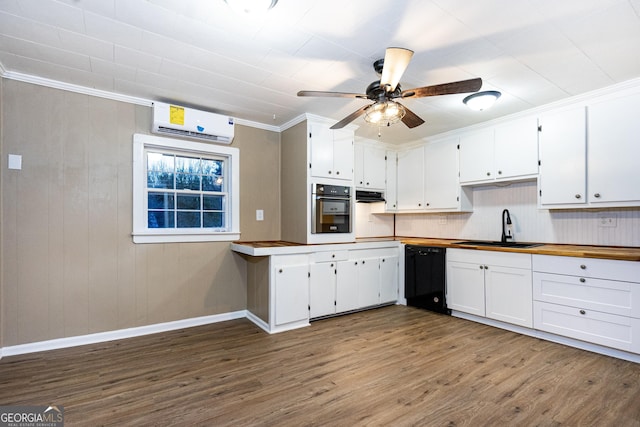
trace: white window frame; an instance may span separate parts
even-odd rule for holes
[[[143,134],[134,134],[133,139],[133,230],[132,234],[134,243],[162,243],[185,242],[231,241],[238,240],[240,235],[239,190],[240,186],[239,167],[239,152],[237,148],[155,136]],[[146,190],[147,182],[145,149],[153,149],[168,150],[181,154],[188,155],[222,156],[227,158],[227,170],[225,177],[228,181],[228,197],[227,204],[229,211],[228,219],[229,223],[226,231],[218,231],[199,228],[195,229],[185,228],[148,228]]]

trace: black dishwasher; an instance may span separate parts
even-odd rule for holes
[[[447,307],[445,298],[446,268],[446,248],[440,247],[430,247],[414,245],[405,245],[405,297],[407,301],[407,305],[421,308],[445,314],[450,314],[451,312]]]

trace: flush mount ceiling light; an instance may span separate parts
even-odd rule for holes
[[[276,5],[278,0],[225,0],[226,3],[233,9],[238,12],[251,15],[265,13]]]
[[[369,106],[365,111],[365,121],[376,126],[389,126],[401,120],[406,115],[406,109],[400,104],[394,101],[389,100],[385,101],[379,101]]]
[[[494,103],[501,95],[501,93],[497,91],[485,91],[481,92],[478,92],[468,96],[463,99],[463,103],[473,110],[480,111],[490,108]]]

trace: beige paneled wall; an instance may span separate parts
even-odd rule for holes
[[[136,132],[149,133],[151,114],[150,108],[8,80],[4,80],[2,98],[2,255],[1,290],[2,347],[241,310],[246,308],[246,268],[243,260],[229,250],[229,243],[133,244],[130,236],[132,229],[132,135]],[[237,134],[233,144],[241,149],[241,208],[250,207],[255,221],[255,208],[265,209],[265,223],[256,224],[247,213],[241,216],[242,239],[278,240],[280,235],[279,202],[269,194],[277,194],[279,186],[279,137],[277,133],[236,126]],[[7,170],[6,156],[10,153],[23,155],[23,170]]]
[[[541,210],[537,208],[537,186],[535,182],[525,182],[499,186],[484,186],[473,188],[473,213],[445,214],[402,214],[396,216],[396,235],[403,236],[499,240],[501,235],[501,213],[504,208],[508,208],[514,223],[516,240],[552,243],[563,243],[593,245],[640,246],[640,209],[564,210]],[[602,227],[598,224],[603,216],[616,218],[617,227]]]

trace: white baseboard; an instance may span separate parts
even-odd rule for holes
[[[64,348],[104,342],[135,337],[163,332],[232,320],[248,317],[246,309],[239,311],[180,320],[144,326],[111,331],[71,337],[55,339],[0,348],[0,357],[18,355]]]

